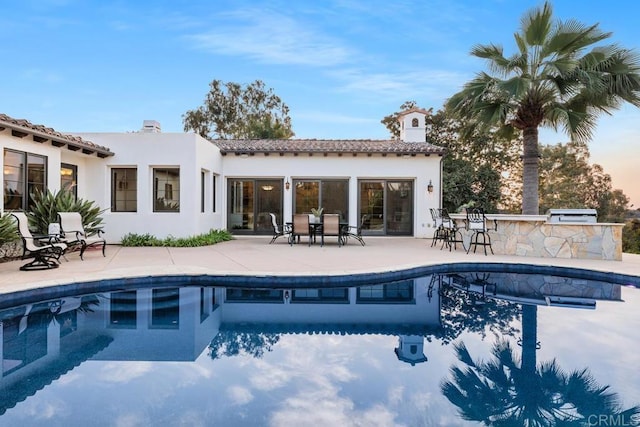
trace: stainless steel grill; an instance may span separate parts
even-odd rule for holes
[[[547,212],[549,223],[597,223],[597,211],[594,209],[549,209]]]

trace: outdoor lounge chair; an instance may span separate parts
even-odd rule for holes
[[[60,223],[61,233],[61,239],[70,246],[80,245],[80,257],[83,261],[83,254],[87,248],[97,246],[102,246],[102,253],[105,257],[106,240],[101,236],[103,232],[100,230],[93,234],[88,235],[85,231],[82,222],[82,218],[80,212],[59,212],[58,215]]]
[[[291,235],[288,242],[292,245],[300,240],[300,236],[308,236],[308,245],[311,245],[312,236],[310,231],[309,216],[308,214],[295,214],[293,217],[293,226]]]
[[[324,214],[322,218],[323,218],[322,224],[321,247],[324,243],[325,236],[334,236],[338,238],[338,246],[341,247],[343,237],[341,232],[340,219],[340,214]]]
[[[285,236],[290,236],[291,232],[291,226],[286,224],[283,225],[282,228],[278,225],[275,213],[269,213],[273,229],[273,234],[270,244],[274,242],[278,237]]]
[[[20,267],[20,270],[28,271],[29,270],[40,270],[56,268],[59,266],[59,260],[67,248],[66,243],[57,242],[54,237],[44,236],[41,238],[34,237],[28,227],[28,218],[24,212],[11,212],[16,219],[19,233],[23,243],[23,252],[22,259],[34,258],[32,261]],[[48,239],[48,243],[43,243],[44,239]]]

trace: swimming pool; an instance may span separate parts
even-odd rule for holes
[[[415,425],[460,426],[486,424],[520,426],[527,417],[548,426],[559,420],[578,420],[577,425],[637,425],[640,400],[640,314],[640,290],[626,282],[595,281],[583,275],[526,274],[519,271],[467,271],[432,273],[369,284],[360,279],[355,287],[346,282],[314,287],[314,279],[277,282],[272,278],[252,279],[247,287],[238,279],[227,283],[195,284],[193,279],[150,279],[128,285],[105,283],[104,291],[81,295],[73,292],[2,309],[2,379],[0,383],[0,425],[181,425],[366,426]]]

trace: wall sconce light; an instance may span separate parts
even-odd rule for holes
[[[288,177],[285,183],[285,189],[288,190],[290,189],[290,183],[288,179]]]
[[[429,193],[433,193],[434,189],[433,185],[431,180],[430,180],[428,185],[427,186],[427,192]]]
[[[285,290],[284,295],[285,300],[288,300],[290,296],[289,290]]]

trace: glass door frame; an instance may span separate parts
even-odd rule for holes
[[[415,181],[412,179],[360,179],[358,182],[358,221],[361,222],[364,215],[369,215],[368,220],[365,220],[362,229],[362,234],[371,236],[380,235],[412,236],[414,232],[415,190]],[[408,205],[400,208],[396,205],[390,205],[390,184],[399,184],[400,198],[407,198],[409,202]],[[382,193],[381,200],[369,200],[369,206],[365,208],[363,205],[365,198],[363,198],[363,186],[367,184],[377,184],[377,188],[370,188],[376,193],[371,196],[378,199],[379,195],[378,191]],[[372,222],[380,227],[373,230],[369,228]],[[399,227],[405,228],[392,229],[391,224],[400,224]]]

